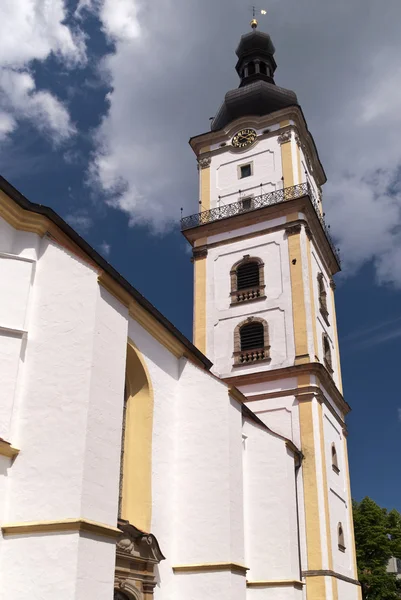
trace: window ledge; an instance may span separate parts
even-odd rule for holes
[[[341,473],[340,472],[340,469],[335,465],[333,463],[332,467],[333,471],[337,474]]]
[[[266,357],[268,358],[260,359],[253,361],[239,363],[235,363],[233,364],[233,368],[243,367],[248,366],[254,366],[263,363],[267,363],[271,362],[271,358],[270,357]]]
[[[241,305],[250,303],[255,302],[261,300],[266,300],[267,297],[264,295],[254,298],[252,298],[243,300],[235,301],[237,302],[232,302],[230,303],[230,307],[234,307],[238,305]]]
[[[338,544],[338,547],[339,551],[343,552],[344,554],[346,550],[346,547],[340,544]]]

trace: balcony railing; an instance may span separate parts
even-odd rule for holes
[[[308,183],[303,183],[250,198],[245,198],[236,202],[220,206],[216,208],[189,216],[181,218],[181,230],[183,231],[224,219],[237,215],[242,214],[273,205],[305,196],[309,196],[317,217],[320,223],[330,245],[333,253],[340,266],[340,257],[329,232],[329,226],[327,226],[321,213],[311,187]]]

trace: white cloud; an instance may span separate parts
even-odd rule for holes
[[[339,241],[345,272],[352,275],[365,261],[374,260],[378,282],[401,286],[401,189],[396,184],[401,168],[401,97],[399,57],[401,53],[399,30],[401,7],[398,0],[387,0],[385,12],[375,0],[339,0],[335,3],[322,3],[317,0],[284,0],[271,12],[271,21],[260,25],[270,31],[277,49],[277,83],[295,90],[317,144],[329,181],[324,190],[324,206],[332,231]],[[104,30],[114,43],[114,51],[105,58],[104,65],[112,88],[108,97],[109,108],[96,135],[96,151],[90,168],[91,180],[106,193],[108,203],[128,213],[130,224],[148,223],[158,231],[178,220],[181,205],[187,214],[196,211],[197,180],[194,159],[185,143],[189,136],[208,130],[208,117],[216,112],[225,92],[239,84],[234,71],[235,57],[232,52],[245,27],[240,25],[243,10],[239,3],[223,0],[218,3],[156,0],[142,12],[142,3],[134,0],[81,0],[81,5],[98,12]]]
[[[85,62],[85,47],[83,34],[78,30],[74,31],[64,23],[67,16],[64,0],[13,0],[13,2],[0,2],[0,21],[3,25],[0,40],[0,109],[2,116],[0,123],[0,135],[10,134],[16,127],[20,119],[27,119],[42,132],[46,132],[57,142],[70,136],[74,131],[67,108],[50,91],[38,89],[30,67],[33,60],[44,61],[53,53],[69,68]]]
[[[99,248],[100,253],[104,256],[107,257],[109,256],[111,249],[111,245],[108,243],[104,241],[103,241]]]
[[[93,225],[93,219],[89,216],[87,212],[83,210],[81,210],[74,213],[69,214],[64,218],[68,223],[82,235],[86,234]]]

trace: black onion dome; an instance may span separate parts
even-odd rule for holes
[[[238,89],[232,90],[227,93],[224,101],[211,124],[211,129],[215,131],[221,129],[236,119],[245,116],[263,116],[289,106],[299,105],[296,95],[293,91],[276,86],[274,80],[274,73],[277,66],[274,58],[275,48],[269,35],[254,28],[251,32],[242,36],[236,52],[238,59],[236,69],[241,81]]]

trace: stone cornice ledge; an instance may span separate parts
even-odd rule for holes
[[[116,527],[82,518],[77,519],[71,518],[71,519],[40,521],[13,523],[5,524],[0,528],[4,536],[19,535],[42,533],[50,533],[70,531],[71,532],[79,532],[91,533],[99,536],[117,539],[121,534],[121,530]]]
[[[20,450],[14,447],[8,442],[7,441],[0,438],[0,456],[4,456],[9,458],[13,458],[19,454]]]
[[[182,565],[176,565],[172,567],[174,573],[197,572],[229,571],[240,574],[245,575],[249,568],[239,564],[230,562],[223,562],[221,563],[205,563]]]
[[[308,571],[303,571],[302,574],[303,577],[333,577],[346,582],[353,584],[357,586],[361,586],[360,582],[354,579],[333,571],[331,570],[310,570]]]
[[[297,589],[301,589],[305,585],[302,581],[298,580],[259,580],[255,581],[247,581],[246,583],[247,587],[253,588],[254,587],[293,587]]]

